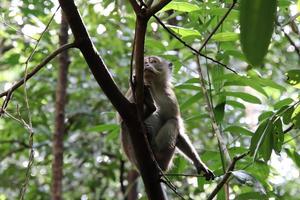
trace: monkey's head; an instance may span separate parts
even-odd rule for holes
[[[148,56],[144,58],[144,79],[145,85],[150,85],[154,83],[160,84],[169,83],[170,81],[172,70],[172,63],[169,62],[157,56]]]

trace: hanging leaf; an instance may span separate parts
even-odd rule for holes
[[[167,27],[168,27],[177,34],[181,36],[181,37],[185,37],[192,36],[200,37],[201,34],[196,30],[192,29],[189,29],[181,27],[168,25]]]
[[[226,104],[236,108],[245,109],[246,108],[245,105],[239,102],[231,100],[226,100]]]
[[[89,129],[86,131],[94,132],[92,131],[97,132],[108,132],[112,131],[116,129],[119,129],[119,124],[101,124],[103,125],[98,125],[93,127],[87,128]]]
[[[295,109],[291,117],[292,118],[294,123],[297,128],[300,127],[300,105],[298,105]]]
[[[247,172],[243,170],[238,170],[236,171],[232,171],[232,174],[239,183],[247,185],[254,188],[255,191],[260,193],[266,195],[266,192],[263,186],[257,179]]]
[[[200,92],[195,95],[186,100],[185,102],[180,105],[180,110],[182,111],[190,107],[191,106],[200,99],[201,99],[203,95],[202,96],[202,92]]]
[[[236,97],[241,99],[247,102],[257,104],[261,104],[260,98],[259,100],[257,97],[256,97],[247,93],[241,92],[222,92],[223,95],[228,96]]]
[[[284,74],[288,77],[287,78],[286,82],[295,87],[296,88],[300,89],[300,70],[296,70],[297,69],[293,70],[290,70]]]
[[[289,109],[284,112],[282,117],[283,119],[284,124],[288,124],[292,122],[292,115],[294,111],[295,108],[294,107],[290,107]],[[282,108],[282,109],[285,108],[289,107],[287,106],[283,107]]]
[[[264,145],[263,153],[264,158],[268,158],[268,154],[269,155],[271,150],[272,150],[271,142],[268,142],[264,143],[265,138],[267,138],[267,140],[270,140],[269,134],[272,132],[274,127],[272,121],[271,123],[270,119],[266,119],[259,125],[252,138],[251,137],[250,151],[250,155],[255,157],[253,158],[255,159],[256,157],[258,152],[261,148],[262,145]]]
[[[224,117],[225,107],[225,102],[223,102],[219,104],[214,108],[214,112],[216,119],[216,121],[218,124],[221,123]]]
[[[240,19],[241,31],[240,38],[243,51],[248,61],[252,65],[257,66],[262,64],[264,58],[267,53],[273,31],[276,14],[276,10],[277,6],[276,4],[276,0],[242,0],[240,3]]]
[[[218,42],[221,42],[234,41],[238,40],[239,36],[239,34],[238,33],[230,32],[224,32],[220,33],[213,35],[212,39]]]
[[[200,10],[200,9],[201,8],[196,5],[195,4],[186,2],[187,1],[178,2],[172,1],[174,2],[171,2],[164,7],[160,12],[170,10],[174,10],[184,12],[190,12]]]
[[[300,167],[300,155],[297,151],[293,149],[289,149],[285,148],[285,150],[287,154],[294,162],[297,166],[299,169]]]
[[[227,131],[232,133],[235,134],[250,136],[253,136],[253,133],[247,129],[244,128],[240,126],[238,126],[232,125],[234,126],[230,126],[224,129],[224,133],[225,132]]]
[[[275,152],[278,154],[281,152],[283,143],[284,141],[284,134],[282,125],[282,121],[279,117],[279,119],[275,121],[274,125],[275,125],[274,129],[273,138],[274,143],[274,147],[273,147]]]
[[[292,103],[293,101],[294,100],[290,98],[287,98],[283,99],[274,104],[274,109],[277,110],[283,107],[284,106],[286,106]]]
[[[275,113],[271,111],[265,111],[267,112],[263,112],[259,115],[258,119],[260,123],[261,122],[267,119],[268,118],[269,118]]]

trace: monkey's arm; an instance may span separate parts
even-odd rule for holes
[[[178,136],[176,145],[179,150],[183,153],[190,159],[191,159],[194,164],[196,168],[198,173],[204,172],[204,177],[205,175],[206,180],[214,179],[214,175],[212,171],[202,162],[195,149],[192,145],[187,135],[179,134]]]
[[[150,91],[149,87],[145,86],[144,87],[144,95],[145,93],[144,97],[145,101],[144,99],[145,106],[144,115],[144,119],[148,118],[150,115],[156,111],[156,106],[155,106],[153,98],[150,92]]]

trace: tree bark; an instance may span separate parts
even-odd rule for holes
[[[127,181],[128,179],[127,193],[128,191],[127,196],[127,200],[137,200],[138,198],[138,188],[137,179],[139,176],[138,172],[134,169],[133,169],[129,171],[128,170]]]
[[[60,5],[65,14],[75,39],[75,42],[80,50],[97,82],[105,94],[119,113],[128,129],[132,140],[134,152],[137,159],[139,170],[144,183],[148,199],[153,200],[163,200],[165,199],[163,190],[160,183],[160,172],[151,153],[151,150],[145,134],[145,129],[140,115],[138,116],[137,106],[129,102],[123,94],[122,94],[112,78],[108,70],[93,44],[86,29],[81,17],[75,4],[74,5],[74,0],[59,0]],[[145,14],[149,18],[156,10],[160,9],[160,6],[157,6]],[[143,67],[143,58],[141,55],[136,63],[141,67]],[[135,10],[140,10],[135,0],[131,0],[131,4],[135,5]],[[146,31],[147,21],[144,25],[143,21],[140,27]],[[171,0],[165,0],[159,5],[164,5]],[[136,51],[141,51],[140,49],[136,49]],[[144,84],[139,82],[136,84]],[[142,36],[141,39],[145,36]],[[140,80],[141,76],[139,76]]]
[[[65,131],[65,110],[67,91],[67,81],[68,67],[70,63],[68,52],[67,50],[59,54],[59,62],[58,77],[56,89],[55,112],[55,128],[53,138],[53,155],[54,157],[52,163],[52,200],[62,200],[62,190],[63,168],[63,138]],[[68,24],[63,12],[62,10],[61,17],[61,23],[59,37],[59,42],[60,46],[67,44],[68,40]]]

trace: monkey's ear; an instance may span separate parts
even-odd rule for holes
[[[173,64],[170,62],[169,61],[168,66],[168,67],[171,72],[173,68]]]

